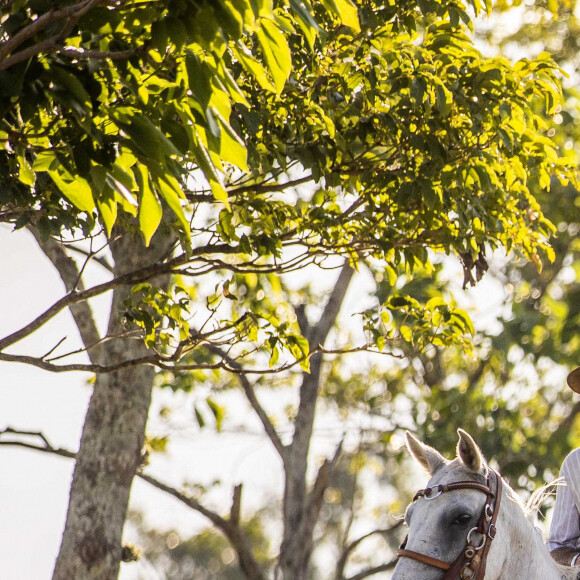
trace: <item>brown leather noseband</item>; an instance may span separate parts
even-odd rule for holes
[[[398,551],[399,557],[409,557],[425,564],[447,571],[441,580],[483,580],[489,550],[497,532],[495,524],[499,511],[502,492],[501,476],[495,470],[490,470],[486,485],[471,481],[462,481],[445,484],[419,490],[414,496],[413,502],[422,497],[431,501],[443,493],[461,489],[468,489],[477,490],[488,495],[477,525],[468,532],[465,547],[454,562],[448,563],[411,550],[406,549],[407,537],[403,542]],[[473,533],[481,534],[481,540],[479,545],[474,544],[471,537]],[[492,488],[491,482],[492,473],[496,481],[495,492]]]

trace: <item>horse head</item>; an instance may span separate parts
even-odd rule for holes
[[[460,429],[456,460],[448,461],[437,451],[407,433],[407,445],[411,454],[430,474],[428,487],[418,492],[406,512],[405,520],[408,527],[408,538],[399,551],[401,557],[396,567],[392,580],[469,580],[495,580],[499,577],[507,556],[506,541],[491,541],[501,531],[502,519],[499,515],[500,505],[496,496],[501,500],[502,492],[501,476],[490,469],[479,448],[469,434]]]

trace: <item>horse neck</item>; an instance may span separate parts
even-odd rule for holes
[[[571,575],[565,573],[563,568],[558,566],[551,557],[543,541],[541,534],[527,518],[521,505],[511,498],[509,492],[504,491],[504,496],[502,500],[503,507],[498,518],[498,539],[500,529],[507,531],[507,540],[504,544],[505,560],[498,575],[496,576],[497,580],[564,580],[568,577],[575,579],[575,575],[570,568]]]

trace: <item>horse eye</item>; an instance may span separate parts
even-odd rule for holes
[[[464,525],[468,523],[471,519],[471,515],[464,513],[466,514],[461,514],[459,515],[453,520],[452,525]]]

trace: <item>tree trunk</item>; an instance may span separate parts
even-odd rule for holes
[[[319,471],[316,482],[309,493],[306,478],[308,463],[308,457],[313,431],[316,407],[320,385],[323,360],[322,354],[316,353],[310,359],[310,373],[304,375],[300,389],[300,402],[294,425],[294,432],[292,443],[288,446],[284,455],[285,484],[283,503],[284,528],[279,560],[279,568],[283,580],[307,580],[314,540],[314,528],[318,519],[324,491],[328,483],[329,470],[333,467],[334,462],[325,462]],[[329,333],[336,320],[345,295],[354,272],[349,265],[345,263],[320,319],[315,326],[311,326],[304,316],[302,332],[309,342],[311,351],[325,343]]]
[[[285,484],[283,505],[284,527],[283,541],[281,546],[279,563],[283,580],[307,580],[313,545],[313,528],[309,511],[306,477],[309,450],[312,436],[316,402],[318,394],[322,361],[322,354],[315,354],[310,361],[310,374],[305,376],[302,382],[300,404],[296,420],[295,432],[301,436],[295,436],[293,442],[289,448],[285,468]]]
[[[60,550],[52,580],[114,580],[118,577],[122,548],[122,535],[133,477],[141,461],[147,417],[151,399],[154,371],[151,366],[138,366],[113,373],[98,375],[88,409],[74,471],[66,522]],[[113,273],[117,276],[155,262],[168,249],[169,237],[158,236],[147,249],[140,239],[133,239],[127,234],[120,234],[116,241],[110,243],[115,265]],[[105,342],[100,353],[106,363],[111,364],[143,355],[147,349],[140,340],[123,338]],[[131,288],[124,286],[114,290],[108,333],[110,337],[122,331],[120,317]],[[166,279],[156,284],[168,285]]]

